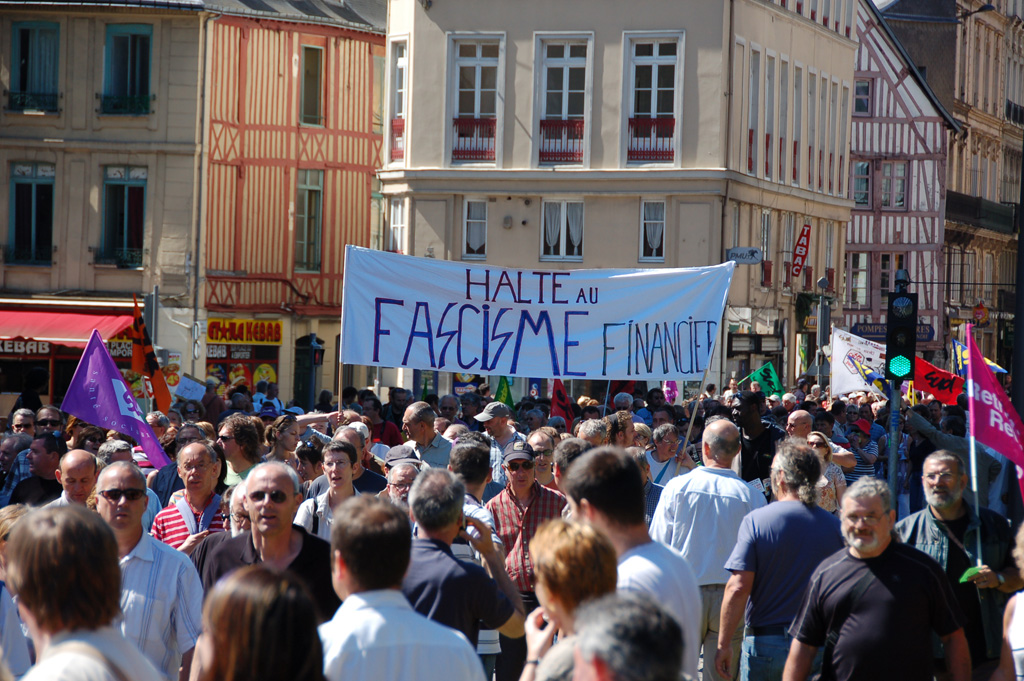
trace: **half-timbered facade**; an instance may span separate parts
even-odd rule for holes
[[[919,350],[929,353],[943,349],[946,339],[942,280],[944,273],[943,252],[947,145],[949,136],[961,127],[943,107],[871,0],[858,0],[857,28],[860,39],[856,59],[851,141],[850,185],[854,206],[847,232],[845,298],[843,326],[857,335],[884,342],[888,293],[894,288],[894,275],[898,269],[907,269],[919,295]]]
[[[252,381],[271,376],[268,366],[285,380],[295,375],[294,391],[281,390],[283,395],[307,395],[309,337],[313,333],[326,349],[322,374],[329,388],[338,374],[337,366],[344,245],[371,246],[371,225],[381,213],[374,209],[375,171],[382,161],[381,103],[374,60],[383,61],[384,36],[349,25],[284,21],[272,17],[220,16],[209,29],[209,111],[205,121],[204,195],[205,309],[220,324],[268,319],[281,323],[278,366],[270,367],[273,351],[257,343],[207,333],[207,373],[226,383],[243,376]]]

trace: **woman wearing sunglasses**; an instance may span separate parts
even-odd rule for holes
[[[817,484],[819,495],[819,506],[828,512],[838,515],[842,497],[847,487],[844,473],[840,467],[832,461],[832,445],[828,438],[822,433],[818,431],[813,431],[808,435],[807,442],[814,450],[822,464],[822,475]]]

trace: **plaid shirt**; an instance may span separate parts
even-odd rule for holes
[[[645,502],[645,523],[649,529],[653,518],[664,487],[661,485],[654,484],[649,479],[645,484],[643,489]]]
[[[532,491],[533,498],[526,510],[522,511],[516,501],[510,485],[488,503],[487,508],[493,515],[497,532],[507,550],[505,565],[510,578],[520,591],[533,592],[534,574],[528,551],[529,545],[541,524],[549,519],[561,517],[562,510],[567,504],[565,496],[559,492],[546,488],[535,482]]]
[[[20,482],[31,477],[27,455],[30,450],[27,449],[20,452],[17,456],[0,490],[0,507],[8,505],[14,489]]]

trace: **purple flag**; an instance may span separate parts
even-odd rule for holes
[[[106,430],[114,430],[134,438],[142,448],[150,462],[157,468],[170,464],[170,460],[161,447],[157,438],[140,410],[131,390],[116,366],[98,332],[94,329],[60,407],[63,411]]]

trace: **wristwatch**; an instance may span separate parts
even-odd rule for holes
[[[1000,573],[997,572],[996,575],[998,579],[999,583],[1000,586],[1004,585],[1006,580],[1004,576]]]

